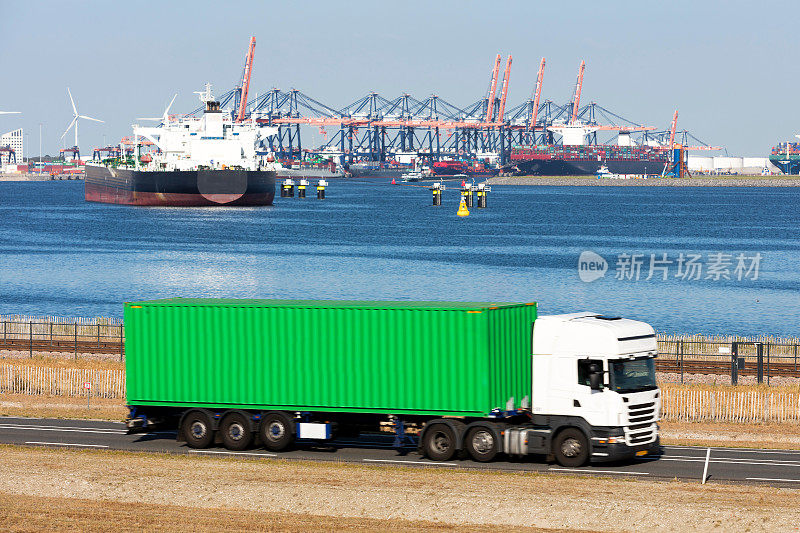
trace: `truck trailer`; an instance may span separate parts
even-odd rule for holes
[[[476,461],[490,461],[499,455],[520,456],[531,454],[550,457],[568,467],[658,453],[661,396],[655,380],[656,338],[652,327],[644,322],[586,312],[538,317],[536,303],[199,299],[175,298],[124,304],[127,401],[130,410],[126,423],[131,432],[176,426],[179,440],[198,450],[220,443],[232,451],[259,445],[279,453],[298,442],[321,441],[379,431],[394,432],[396,447],[416,445],[421,453],[436,462],[467,454]]]

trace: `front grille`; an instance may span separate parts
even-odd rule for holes
[[[628,406],[628,425],[648,424],[656,421],[656,411],[655,402],[651,402],[647,403],[637,404]]]

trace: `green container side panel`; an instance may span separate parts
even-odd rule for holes
[[[129,405],[145,405],[268,408],[299,410],[484,416],[495,408],[504,409],[510,396],[518,404],[531,390],[530,364],[531,330],[537,307],[531,304],[440,302],[357,302],[323,301],[171,299],[128,303],[125,307],[127,392]]]

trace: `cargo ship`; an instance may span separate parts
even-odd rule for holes
[[[276,169],[271,157],[258,156],[257,149],[267,138],[277,133],[276,128],[258,125],[255,121],[234,122],[228,113],[223,112],[211,93],[211,86],[207,84],[205,90],[198,93],[205,106],[202,116],[173,118],[165,112],[161,125],[157,127],[142,127],[134,125],[135,150],[132,157],[109,158],[97,163],[86,163],[85,201],[142,206],[206,206],[219,205],[242,206],[272,205],[275,194]],[[141,154],[142,147],[152,147],[151,153]]]
[[[535,145],[524,147],[513,147],[510,156],[510,165],[513,172],[520,175],[596,175],[603,165],[612,174],[662,175],[670,159],[669,149],[663,147],[653,146],[580,145],[567,146],[557,145]]]
[[[362,162],[349,165],[348,172],[353,177],[376,178],[401,178],[405,174],[417,171],[421,172],[425,177],[442,177],[460,175],[465,175],[471,178],[483,177],[487,178],[497,175],[498,171],[480,162],[473,163],[459,160],[435,161],[431,167],[426,166],[419,169],[412,164],[405,164],[392,161],[380,165],[376,162]]]
[[[287,178],[296,179],[335,179],[347,177],[344,170],[338,166],[334,161],[328,161],[316,162],[302,161],[280,160],[276,165],[277,179],[282,180]]]
[[[770,163],[776,166],[783,174],[800,174],[800,142],[791,143],[785,142],[779,144],[772,148],[769,158]],[[800,134],[796,137],[800,138]]]

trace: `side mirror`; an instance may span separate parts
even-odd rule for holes
[[[595,364],[589,365],[589,376],[588,374],[591,390],[603,390],[602,377],[603,373],[600,367]]]

